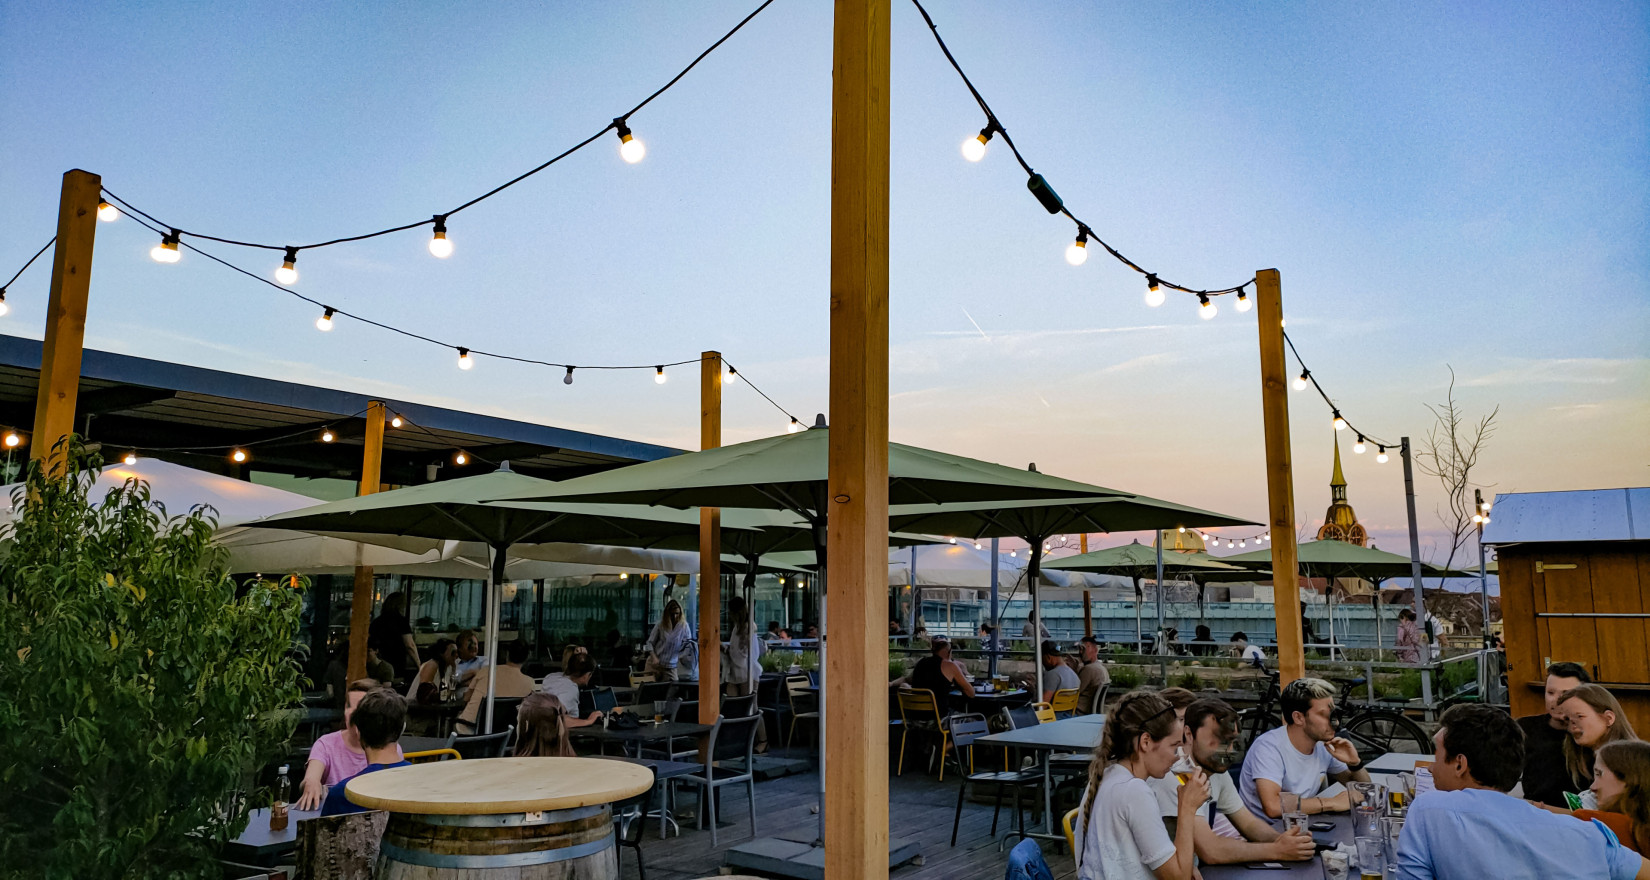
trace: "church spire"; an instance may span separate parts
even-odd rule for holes
[[[1333,500],[1345,502],[1346,498],[1346,480],[1343,473],[1338,444],[1338,435],[1334,439],[1334,462],[1331,483]]]
[[[1332,500],[1325,516],[1325,522],[1318,534],[1319,539],[1335,539],[1362,546],[1366,546],[1367,534],[1363,526],[1357,522],[1356,516],[1347,499],[1347,484],[1342,468],[1337,435],[1334,439],[1334,452],[1331,484]]]

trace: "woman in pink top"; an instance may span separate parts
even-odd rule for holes
[[[369,762],[356,730],[350,723],[352,713],[365,694],[385,686],[375,679],[365,678],[352,682],[347,689],[343,713],[344,729],[321,736],[312,746],[301,787],[301,795],[294,807],[300,810],[317,810],[325,798],[328,787],[365,770]],[[396,754],[396,761],[401,759],[400,745],[391,745]]]

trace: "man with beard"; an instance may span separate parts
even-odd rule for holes
[[[1268,861],[1303,861],[1312,858],[1316,849],[1311,835],[1300,830],[1280,834],[1272,825],[1246,808],[1228,771],[1238,738],[1238,714],[1226,703],[1216,699],[1198,699],[1184,710],[1185,754],[1206,771],[1210,799],[1197,813],[1194,841],[1196,855],[1202,863],[1217,864]],[[1161,779],[1147,780],[1158,799],[1160,811],[1172,837],[1175,831],[1179,782],[1172,772]]]

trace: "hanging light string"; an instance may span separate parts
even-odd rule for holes
[[[1229,549],[1234,548],[1245,548],[1249,542],[1255,543],[1257,547],[1270,542],[1270,533],[1266,532],[1244,536],[1220,536],[1204,531],[1197,532],[1205,541],[1208,549],[1217,548],[1223,540]]]
[[[55,235],[32,256],[23,265],[6,283],[0,286],[0,316],[5,314],[10,310],[5,301],[5,295],[9,287],[43,254],[56,243]]]
[[[983,96],[972,82],[939,33],[937,25],[919,0],[912,1],[931,31],[941,51],[985,114],[986,124],[977,137],[965,142],[964,155],[973,162],[983,157],[986,143],[995,136],[1000,137],[1028,177],[1028,187],[1050,214],[1063,214],[1077,226],[1076,241],[1067,250],[1067,260],[1077,265],[1086,260],[1088,242],[1095,242],[1118,262],[1144,276],[1148,282],[1147,302],[1157,306],[1163,299],[1161,287],[1195,296],[1200,300],[1202,316],[1213,317],[1214,307],[1211,298],[1232,294],[1238,294],[1239,311],[1247,311],[1250,304],[1246,288],[1256,280],[1252,277],[1237,285],[1218,289],[1198,289],[1167,280],[1146,269],[1095,234],[1093,228],[1074,214],[1046,181],[1025,158]]]
[[[628,119],[675,85],[701,62],[770,5],[774,0],[765,0],[758,7],[742,19],[729,31],[703,51],[666,83],[636,105],[615,118],[600,130],[537,166],[445,212],[426,219],[365,233],[350,235],[304,245],[282,245],[241,240],[188,230],[165,222],[122,199],[106,188],[102,190],[105,197],[131,212],[166,230],[169,239],[175,246],[185,237],[242,247],[286,252],[288,269],[297,252],[370,239],[426,226],[435,226],[437,241],[445,241],[445,222],[456,214],[485,200],[539,173],[588,146],[609,132],[616,132],[621,140],[621,153],[628,163],[639,161],[644,151],[629,129]]]
[[[1389,458],[1387,450],[1391,448],[1398,448],[1401,444],[1388,441],[1357,428],[1347,419],[1322,387],[1316,376],[1306,365],[1289,334],[1285,331],[1283,335],[1290,351],[1301,366],[1302,373],[1291,381],[1295,390],[1303,390],[1309,385],[1313,388],[1331,410],[1334,427],[1338,431],[1350,431],[1358,438],[1353,448],[1356,454],[1363,454],[1370,443],[1376,444],[1379,450],[1376,459],[1378,463],[1386,463]]]

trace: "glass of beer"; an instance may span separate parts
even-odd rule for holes
[[[1356,838],[1356,844],[1358,867],[1360,874],[1360,880],[1383,880],[1383,864],[1382,841],[1377,838]]]
[[[1177,748],[1177,758],[1171,769],[1177,780],[1179,785],[1185,785],[1195,771],[1196,765],[1185,753],[1183,748]]]

